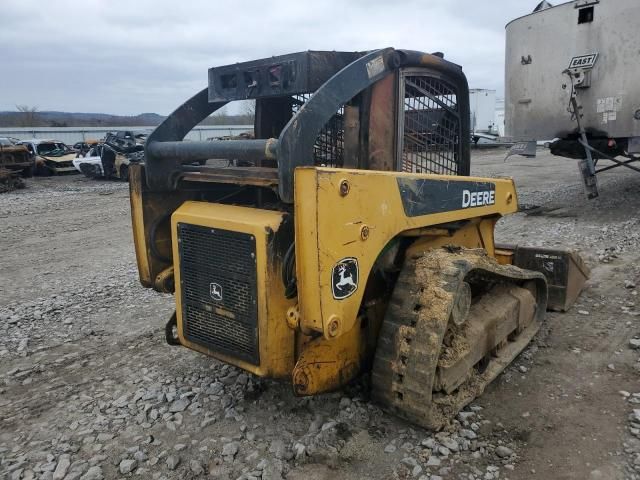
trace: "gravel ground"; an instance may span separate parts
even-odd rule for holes
[[[565,314],[551,314],[533,343],[501,377],[445,431],[433,434],[384,413],[368,400],[366,378],[339,392],[314,398],[294,398],[289,385],[259,379],[186,349],[169,347],[163,341],[163,326],[172,309],[172,297],[143,289],[138,283],[130,227],[127,185],[121,183],[92,181],[78,176],[29,180],[27,189],[0,195],[1,260],[0,279],[0,478],[64,480],[136,477],[158,479],[212,478],[227,479],[511,479],[640,479],[640,313],[636,284],[640,282],[639,176],[616,171],[601,176],[601,198],[591,202],[584,198],[575,163],[541,154],[538,159],[503,160],[504,152],[488,151],[474,154],[473,175],[515,177],[523,212],[499,221],[497,241],[546,246],[568,246],[580,249],[592,270],[592,278],[576,306]]]

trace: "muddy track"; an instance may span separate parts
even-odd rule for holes
[[[428,251],[421,255],[406,260],[383,323],[372,374],[372,394],[385,408],[426,428],[440,430],[452,421],[460,410],[483,392],[486,387],[523,348],[536,331],[544,316],[547,295],[546,284],[542,275],[513,267],[499,265],[482,251],[478,250],[441,248]],[[462,337],[470,320],[465,317],[457,319],[462,326],[458,328],[452,319],[455,307],[461,303],[470,304],[471,292],[467,301],[462,293],[470,278],[482,285],[494,283],[515,285],[529,281],[537,283],[537,305],[518,335],[505,342],[501,358],[492,360],[482,372],[476,371],[475,364],[467,365],[466,381],[449,394],[436,392],[436,377],[438,369],[447,363],[443,355],[455,355],[452,348],[444,344],[446,335]],[[482,296],[488,300],[499,291],[491,289]],[[475,350],[475,345],[465,345],[464,350]],[[511,355],[505,355],[510,347]]]

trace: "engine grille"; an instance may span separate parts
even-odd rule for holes
[[[188,340],[212,350],[244,360],[255,365],[259,365],[256,262],[256,252],[255,237],[249,234],[182,223],[178,223],[183,333]]]
[[[399,169],[406,172],[457,175],[461,174],[460,164],[461,154],[461,141],[470,141],[460,138],[460,119],[456,91],[454,87],[444,80],[434,77],[407,73],[402,76],[402,96],[404,100],[401,118],[402,128],[401,132],[400,161]]]

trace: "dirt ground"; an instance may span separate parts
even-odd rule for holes
[[[592,273],[588,286],[570,312],[548,314],[545,325],[532,344],[447,431],[437,434],[418,429],[380,411],[367,397],[366,381],[357,382],[343,391],[310,399],[294,398],[288,385],[258,379],[189,350],[165,345],[162,328],[172,311],[172,297],[143,289],[138,283],[130,224],[127,184],[71,176],[28,180],[28,189],[0,194],[0,478],[85,479],[135,478],[348,479],[610,479],[640,478],[639,440],[640,414],[640,352],[629,341],[640,336],[640,308],[636,290],[640,289],[640,175],[616,170],[600,176],[600,199],[586,201],[575,162],[552,157],[543,151],[536,159],[503,159],[504,151],[474,152],[471,173],[480,176],[509,176],[515,178],[523,211],[498,222],[497,241],[544,246],[566,246],[580,250]]]

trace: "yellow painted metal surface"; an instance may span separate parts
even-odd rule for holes
[[[175,295],[178,333],[181,344],[188,347],[244,369],[257,375],[278,378],[290,375],[295,361],[295,332],[288,327],[286,315],[288,309],[295,304],[295,300],[286,300],[284,293],[284,287],[280,276],[279,263],[270,257],[268,241],[270,233],[278,231],[281,227],[285,213],[252,208],[203,202],[187,201],[172,214],[172,239],[176,290]],[[252,234],[256,241],[257,289],[260,365],[257,366],[203,347],[186,339],[183,330],[177,226],[179,222]]]
[[[502,247],[496,247],[495,253],[495,257],[498,262],[503,265],[513,264],[514,258],[514,253],[513,249]]]
[[[313,395],[337,389],[350,381],[360,372],[361,364],[366,348],[366,339],[359,323],[356,323],[352,330],[336,338],[328,339],[323,336],[319,336],[305,344],[293,371],[292,378],[294,390],[297,395]]]
[[[152,278],[148,258],[148,249],[144,223],[144,210],[142,190],[142,183],[143,179],[142,172],[142,166],[136,165],[131,167],[129,188],[130,190],[130,201],[132,221],[132,227],[134,243],[140,281],[146,287],[151,287],[152,283]]]
[[[176,290],[175,295],[179,339],[183,345],[261,376],[284,378],[291,374],[296,394],[309,395],[339,388],[359,373],[363,358],[371,347],[367,329],[361,329],[358,317],[367,280],[373,264],[391,240],[400,235],[415,238],[406,255],[451,244],[471,248],[485,248],[490,255],[496,255],[493,235],[495,224],[502,215],[517,211],[517,200],[513,182],[509,180],[412,174],[310,167],[297,169],[295,175],[295,228],[298,299],[286,300],[281,277],[281,256],[275,255],[269,245],[270,235],[282,228],[285,213],[252,208],[186,200],[171,216],[171,238]],[[260,361],[258,366],[206,348],[186,340],[183,330],[177,226],[179,222],[252,234],[256,239],[258,320]],[[495,188],[495,204],[410,217],[405,212],[398,183],[398,178],[423,179],[441,182],[491,182]],[[333,267],[344,258],[357,258],[359,270],[358,286],[351,296],[338,301],[332,294]],[[133,187],[131,200],[136,251],[148,251],[143,226],[139,218],[143,202]],[[138,259],[141,278],[145,270],[146,254]],[[445,225],[461,221],[465,223],[451,230]]]
[[[471,220],[468,224],[451,234],[444,234],[436,236],[423,236],[416,240],[407,250],[406,255],[412,255],[419,254],[433,248],[438,248],[451,245],[473,249],[478,248],[482,248],[486,250],[489,255],[495,256],[494,234],[494,229],[497,219],[494,217],[484,218],[480,217]]]
[[[168,193],[164,192],[150,192],[146,187],[144,165],[131,165],[130,170],[129,182],[133,237],[139,274],[142,285],[148,288],[155,288],[159,291],[166,292],[165,288],[157,289],[157,277],[172,266],[172,245],[170,231],[170,216],[182,203],[198,193],[189,190]]]
[[[375,260],[390,240],[405,231],[481,217],[497,218],[502,215],[517,212],[517,198],[513,180],[414,174],[404,173],[306,167],[296,169],[295,178],[296,259],[301,328],[305,331],[321,331],[327,339],[337,337],[353,329],[361,303],[366,282]],[[495,200],[494,204],[411,217],[406,216],[398,184],[398,178],[435,180],[445,182],[489,182],[495,185]],[[357,258],[359,270],[358,288],[347,298],[338,301],[332,294],[332,269],[344,258]],[[493,247],[493,223],[478,224],[479,238],[487,244],[491,254]],[[478,235],[474,234],[470,237],[477,240]]]

